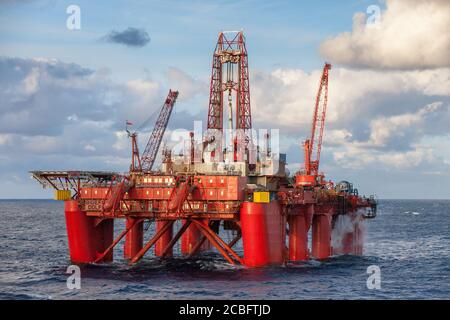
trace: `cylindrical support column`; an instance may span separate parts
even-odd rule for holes
[[[303,214],[298,214],[294,215],[289,215],[289,261],[303,261],[308,260],[308,237],[306,219]]]
[[[266,216],[267,232],[269,236],[269,242],[270,264],[279,265],[283,264],[285,259],[286,243],[286,221],[285,217],[281,214],[281,207],[278,202],[274,201],[269,203],[265,204],[266,208]]]
[[[100,223],[96,224],[94,218],[95,232],[97,238],[96,243],[97,241],[97,249],[96,256],[97,258],[113,243],[114,239],[114,219],[103,219]],[[103,262],[113,262],[113,249],[100,261]]]
[[[246,266],[251,267],[264,266],[269,264],[270,258],[267,230],[267,225],[265,217],[265,207],[262,203],[244,202],[242,205],[240,212],[240,217],[244,255],[244,262]]]
[[[202,245],[201,246],[199,250],[199,251],[204,252],[212,249],[212,245],[210,241],[206,238]],[[203,223],[206,225],[208,225],[210,224],[210,220],[208,219],[203,219]],[[216,232],[219,233],[220,225],[219,223],[219,228],[216,230],[212,229]],[[204,235],[202,233],[201,239],[202,239]]]
[[[312,228],[312,255],[317,259],[324,259],[328,258],[331,254],[331,220],[329,215],[325,214],[315,214],[313,217]]]
[[[348,254],[361,255],[363,254],[364,236],[364,218],[353,211],[344,215],[339,215],[336,219],[332,232],[332,236],[333,254],[337,255],[340,254]]]
[[[267,203],[244,202],[240,211],[240,218],[242,234],[242,238],[244,251],[244,264],[249,267],[255,267],[264,266],[272,264],[282,264],[284,261],[283,251],[285,246],[283,242],[283,233],[282,229],[284,227],[279,204],[277,202]]]
[[[334,221],[333,226],[331,237],[332,241],[332,255],[353,254],[354,240],[354,218],[352,214],[342,214],[334,217]]]
[[[344,235],[342,239],[342,249],[337,251],[336,250],[336,254],[353,254],[354,252],[354,232],[349,232],[345,234]]]
[[[124,259],[130,259],[136,255],[143,247],[143,221],[137,222],[138,218],[128,217],[126,219],[126,229],[131,228],[126,235],[124,246]]]
[[[181,253],[185,255],[187,255],[191,254],[193,250],[196,246],[199,241],[201,241],[202,235],[202,233],[196,225],[192,224],[186,229],[181,238]],[[203,244],[199,250],[199,251],[203,251],[205,248],[205,244]]]
[[[85,212],[83,212],[79,209],[77,200],[69,200],[65,202],[65,212],[70,258],[73,263],[92,263],[113,243],[113,233],[114,223],[112,219],[106,219],[102,221],[96,221],[96,218],[87,216]],[[108,255],[103,258],[101,262],[108,262],[113,260],[113,250]]]
[[[172,226],[165,232],[163,234],[158,240],[155,244],[154,253],[155,251],[155,256],[161,257],[164,251],[164,250],[169,243],[172,239],[173,235],[173,226]],[[166,221],[160,220],[162,221],[156,221],[156,232],[157,232],[163,228],[167,223],[170,223],[170,221]],[[166,256],[172,256],[173,254],[173,248],[172,248],[168,251]]]
[[[314,204],[307,204],[305,210],[305,216],[306,228],[306,232],[309,232],[310,229],[312,224],[312,221],[315,209]]]

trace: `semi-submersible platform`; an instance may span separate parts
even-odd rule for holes
[[[251,117],[248,57],[243,32],[220,32],[213,56],[207,124],[207,129],[199,138],[191,131],[184,154],[173,154],[169,148],[162,148],[162,163],[158,170],[153,169],[168,122],[178,95],[177,91],[170,91],[160,110],[159,115],[144,152],[140,155],[137,140],[137,132],[130,132],[127,121],[127,131],[131,141],[131,163],[129,173],[87,171],[32,171],[32,176],[45,186],[54,187],[56,200],[65,200],[65,214],[70,258],[73,263],[104,263],[113,261],[113,249],[124,239],[124,255],[130,264],[136,263],[153,247],[155,256],[162,258],[173,256],[175,245],[181,240],[180,254],[190,257],[215,248],[229,263],[253,267],[283,264],[311,259],[325,259],[335,254],[363,254],[363,220],[376,217],[377,202],[373,197],[361,197],[351,183],[343,181],[336,184],[326,180],[319,170],[320,156],[325,123],[328,94],[328,78],[331,65],[326,62],[320,79],[318,92],[312,110],[312,124],[310,137],[302,144],[304,151],[304,164],[291,176],[286,168],[286,155],[271,151],[271,134],[265,132],[263,142],[257,145]],[[114,219],[126,219],[124,231],[114,233]],[[154,223],[154,233],[144,242],[144,234],[149,223]],[[223,230],[232,230],[233,237],[225,241],[222,236]],[[335,232],[345,219],[347,227]],[[242,240],[242,250],[233,249]]]

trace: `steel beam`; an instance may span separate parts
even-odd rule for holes
[[[163,257],[167,256],[167,255],[171,248],[172,248],[182,235],[187,229],[192,222],[189,220],[184,224],[183,224],[179,231],[177,233],[171,240],[164,249],[162,254],[161,257]]]
[[[135,221],[127,228],[121,232],[121,233],[106,250],[95,260],[95,263],[97,263],[101,261],[106,255],[110,253],[110,252],[120,241],[134,226],[138,221],[140,222],[143,220],[141,219],[137,220],[133,220]]]
[[[145,246],[130,260],[129,264],[131,265],[139,261],[145,254],[168,229],[173,225],[174,221],[172,221],[174,220],[170,221],[166,224],[155,234],[153,238],[149,240]]]

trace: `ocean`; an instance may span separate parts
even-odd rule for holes
[[[104,265],[87,265],[81,267],[81,289],[68,289],[67,284],[69,262],[64,216],[63,203],[50,200],[0,200],[0,299],[290,299],[450,299],[450,200],[379,200],[378,217],[366,222],[366,231],[364,256],[337,256],[324,261],[312,260],[306,263],[291,264],[287,266],[249,269],[229,265],[217,252],[206,253],[193,260],[184,259],[180,257],[163,260],[156,258],[149,252],[141,262],[134,266],[128,266],[122,258],[123,252],[120,243],[115,252],[115,262]],[[369,289],[367,282],[371,265],[379,269],[380,287]],[[124,225],[116,222],[116,233],[120,232]],[[242,247],[238,246],[237,251],[242,253]],[[224,239],[232,235],[223,234]]]

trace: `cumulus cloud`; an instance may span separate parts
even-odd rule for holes
[[[438,137],[444,140],[450,132],[450,69],[446,68],[416,71],[396,71],[337,68],[333,68],[330,73],[329,98],[326,129],[324,137],[324,154],[323,163],[351,166],[362,168],[366,166],[396,167],[405,159],[408,167],[424,165],[428,161],[439,161],[428,156],[437,150],[431,150],[422,142],[428,137]],[[279,69],[270,73],[258,72],[252,73],[252,113],[255,126],[269,128],[278,127],[286,134],[297,139],[295,150],[299,148],[299,142],[309,135],[315,96],[318,88],[321,70],[317,70],[310,73],[294,69]],[[300,161],[300,152],[296,151],[298,157],[289,161]]]
[[[116,140],[112,147],[117,150],[126,150],[129,144],[129,139],[128,134],[124,131],[117,131],[115,132],[116,138]]]
[[[390,170],[410,170],[414,169],[414,173],[430,174],[430,172],[440,172],[443,176],[449,173],[446,156],[442,157],[440,146],[444,146],[450,134],[448,124],[450,120],[450,104],[445,105],[441,102],[435,102],[427,105],[414,112],[390,116],[380,116],[370,121],[370,134],[367,140],[359,141],[352,139],[351,134],[341,138],[337,144],[331,144],[330,151],[336,164],[343,168],[354,169],[382,168]],[[429,143],[430,138],[434,141],[433,145]]]
[[[130,27],[122,31],[114,31],[109,32],[105,37],[104,35],[104,40],[108,42],[120,44],[132,47],[142,47],[148,44],[151,40],[149,35],[146,30],[142,29],[134,28]]]
[[[333,68],[330,73],[329,88],[329,105],[327,115],[327,130],[334,129],[343,129],[352,130],[356,139],[368,138],[370,121],[378,116],[387,116],[415,112],[427,104],[442,100],[448,102],[450,94],[450,69],[443,69],[403,72],[395,71],[358,70],[342,68]],[[308,132],[311,121],[312,110],[320,79],[321,70],[317,70],[310,73],[297,69],[278,69],[270,73],[260,72],[252,72],[252,103],[253,119],[263,125],[267,126],[275,123],[290,131],[297,131]]]
[[[435,165],[436,157],[435,159],[433,147],[418,145],[414,146],[414,149],[406,152],[398,151],[381,152],[377,150],[371,149],[357,145],[347,145],[343,151],[337,151],[332,153],[336,164],[344,168],[353,169],[364,169],[382,166],[389,169],[409,169],[432,164]]]
[[[5,184],[12,183],[17,188],[12,176],[20,176],[25,182],[28,170],[65,170],[69,169],[90,170],[107,170],[122,171],[127,170],[130,160],[130,141],[124,129],[125,120],[131,120],[138,128],[150,115],[158,113],[168,91],[159,82],[143,79],[136,79],[124,82],[111,81],[110,71],[104,69],[94,70],[55,59],[40,58],[26,59],[7,57],[0,57],[0,177]],[[193,124],[194,116],[178,109],[178,103],[169,122],[169,129],[183,126],[190,129]],[[148,139],[150,133],[139,130],[139,143],[142,149]],[[179,102],[190,103],[188,97],[182,97]],[[147,129],[151,129],[156,118],[152,118]],[[24,185],[20,190],[26,190]]]
[[[12,159],[23,158],[32,159],[39,155],[65,155],[69,158],[81,156],[89,157],[108,156],[115,157],[128,155],[127,145],[122,148],[113,147],[119,142],[115,133],[124,130],[124,120],[129,119],[141,119],[159,107],[164,98],[159,83],[138,79],[124,83],[116,83],[112,81],[107,70],[91,70],[78,65],[65,63],[55,59],[26,59],[2,57],[0,63],[0,152]]]
[[[136,79],[120,83],[112,81],[108,70],[94,70],[52,59],[23,59],[2,57],[0,61],[0,152],[2,163],[0,177],[25,174],[29,169],[57,169],[126,170],[129,164],[129,140],[123,129],[125,119],[133,121],[137,128],[149,116],[159,109],[167,93],[160,83],[146,79]],[[329,108],[321,166],[328,174],[337,173],[341,176],[347,170],[412,170],[416,172],[448,172],[450,158],[435,147],[450,136],[450,68],[409,71],[382,71],[362,69],[332,68],[330,75]],[[295,69],[278,69],[271,72],[253,71],[251,75],[252,113],[255,128],[280,128],[281,150],[288,153],[292,171],[296,171],[302,158],[299,142],[309,134],[313,107],[321,70],[311,72]],[[183,104],[191,106],[193,99],[199,99],[199,93],[207,89],[208,85],[175,68],[168,70],[167,77],[171,85],[179,87],[181,94],[168,128],[168,134],[179,128],[192,129],[193,120],[206,120],[207,108],[207,91],[200,97],[199,114],[178,108]],[[139,145],[145,144],[149,132],[140,132]]]
[[[138,79],[123,83],[117,83],[111,80],[109,72],[105,70],[91,70],[75,64],[69,64],[53,59],[27,59],[0,57],[0,100],[1,104],[0,125],[0,133],[55,136],[60,135],[71,125],[80,125],[93,126],[102,130],[109,128],[122,129],[125,119],[142,119],[143,115],[149,114],[158,108],[163,100],[163,94],[159,82]]]
[[[49,59],[26,59],[1,57],[0,62],[0,92],[1,97],[0,132],[6,133],[55,135],[62,132],[62,127],[67,121],[67,116],[74,113],[81,119],[87,118],[100,119],[107,117],[108,107],[102,102],[103,98],[100,94],[89,95],[95,87],[103,92],[108,85],[107,79],[92,70],[84,68],[74,64],[68,64]]]
[[[209,83],[196,79],[192,77],[185,72],[179,69],[174,67],[170,67],[167,72],[167,76],[168,80],[172,87],[177,89],[185,98],[192,98],[199,94],[204,93],[209,93]]]
[[[367,17],[365,13],[356,13],[353,18],[353,30],[329,39],[322,43],[320,51],[324,57],[334,63],[355,67],[362,67],[392,69],[417,69],[450,67],[450,1],[444,0],[386,0],[386,9],[381,15],[381,20],[373,25],[366,25]]]
[[[416,142],[426,134],[445,134],[450,131],[447,127],[450,119],[450,105],[444,106],[442,102],[436,102],[425,106],[414,113],[406,113],[389,117],[382,116],[370,121],[371,131],[368,143],[369,146],[384,147],[391,145],[398,149],[403,145],[407,146],[412,142]]]

